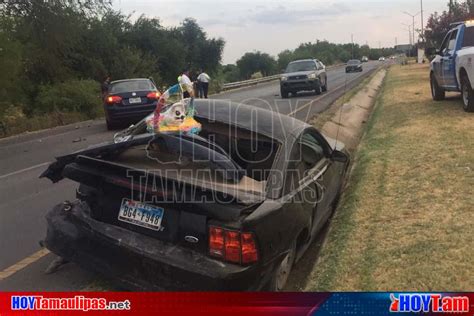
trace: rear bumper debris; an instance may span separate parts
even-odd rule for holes
[[[94,220],[88,216],[89,208],[85,202],[75,202],[67,206],[60,204],[53,208],[47,215],[47,234],[44,244],[49,250],[67,260],[108,277],[122,287],[134,290],[226,290],[230,291],[245,290],[260,290],[270,277],[268,272],[258,266],[241,266],[225,263],[211,258],[205,255],[179,245],[168,243],[113,225]]]

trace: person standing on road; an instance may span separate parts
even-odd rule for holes
[[[107,96],[111,80],[111,77],[108,75],[105,79],[101,86],[101,91],[103,100],[106,96]]]
[[[208,98],[208,94],[209,84],[210,79],[211,79],[209,75],[203,71],[199,74],[199,75],[197,79],[198,83],[199,91],[199,97],[202,98]]]
[[[194,97],[194,89],[193,84],[189,77],[189,70],[184,70],[180,76],[178,77],[178,81],[183,91],[183,97],[185,98]]]

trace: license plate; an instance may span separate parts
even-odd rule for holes
[[[134,201],[127,199],[123,199],[121,205],[118,217],[118,220],[124,222],[150,229],[158,231],[162,230],[161,229],[161,223],[163,218],[164,212],[163,208]]]
[[[129,103],[132,104],[141,103],[141,98],[139,97],[135,98],[129,98]]]

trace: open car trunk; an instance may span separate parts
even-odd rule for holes
[[[85,213],[95,220],[114,225],[164,241],[176,243],[185,240],[186,236],[194,236],[197,241],[193,248],[206,249],[208,222],[212,220],[227,223],[238,222],[239,218],[255,209],[265,199],[265,181],[258,181],[246,176],[244,171],[226,155],[222,148],[199,139],[186,139],[182,142],[184,136],[163,135],[157,136],[143,135],[127,142],[102,145],[59,158],[41,175],[56,182],[65,177],[80,183],[77,193],[78,198],[86,203]],[[191,158],[187,152],[193,153]]]

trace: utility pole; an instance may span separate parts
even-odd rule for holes
[[[403,23],[400,23],[403,25],[407,27],[408,31],[409,44],[412,45],[412,38],[411,25]]]
[[[424,27],[423,10],[423,0],[420,0],[421,9],[420,14],[421,12],[421,32],[422,42],[424,42],[425,41],[424,36]]]
[[[350,59],[354,59],[354,45],[353,34],[351,34],[351,38],[352,48],[352,58]]]
[[[395,46],[397,46],[398,45],[397,38],[396,36],[395,38]]]
[[[413,45],[415,45],[415,28],[414,30],[415,24],[415,18],[417,15],[421,13],[422,12],[418,12],[415,14],[414,15],[405,11],[403,13],[412,17],[412,31],[413,41]]]

